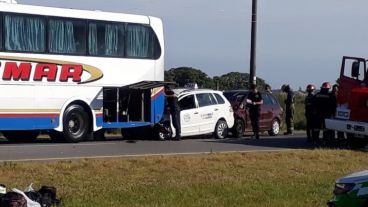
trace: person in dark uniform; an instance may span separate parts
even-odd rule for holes
[[[328,118],[333,117],[336,109],[336,101],[337,103],[335,96],[331,93],[329,91],[331,88],[331,84],[328,82],[324,82],[321,87],[321,90],[314,96],[313,103],[315,107],[315,112],[316,114],[315,119],[315,123],[316,123],[313,135],[313,138],[316,143],[319,143],[319,136],[320,130],[323,130],[323,137],[324,141],[328,141],[333,137],[334,139],[334,132],[330,130],[326,130],[325,125],[325,119]]]
[[[270,93],[272,93],[272,89],[270,85],[268,84],[266,84],[265,87],[265,92],[272,94]]]
[[[333,113],[335,115],[336,115],[336,111],[338,96],[338,85],[336,84],[335,83],[332,87],[332,92],[331,92],[334,97],[336,101],[335,109]],[[345,139],[345,135],[344,132],[338,131],[337,132],[337,138],[340,139]]]
[[[284,85],[283,85],[281,89],[283,93],[284,92],[287,93],[287,97],[284,102],[285,104],[285,120],[287,128],[287,131],[283,134],[285,135],[289,135],[293,134],[294,128],[294,122],[293,120],[295,108],[294,104],[294,100],[295,96],[293,91],[290,87],[290,86],[286,84]]]
[[[256,84],[251,84],[250,87],[251,90],[247,96],[246,101],[249,108],[249,116],[251,120],[252,129],[255,137],[257,139],[259,139],[259,121],[261,106],[263,104],[263,100],[260,92],[257,91],[257,89]]]
[[[313,102],[315,87],[313,84],[308,84],[306,90],[308,94],[306,95],[304,103],[305,107],[306,126],[307,141],[312,143],[313,139],[312,135],[313,133],[313,125],[315,114]]]
[[[166,99],[167,105],[167,109],[170,115],[171,115],[172,123],[175,129],[176,133],[175,140],[181,140],[181,133],[180,114],[180,107],[178,103],[178,99],[173,90],[170,89],[172,88],[166,87],[165,88]]]

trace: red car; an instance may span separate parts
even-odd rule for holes
[[[235,120],[233,128],[231,130],[233,136],[238,137],[242,137],[245,132],[251,132],[252,128],[247,107],[246,100],[246,96],[250,93],[246,90],[232,90],[223,92],[224,96],[228,99],[232,106],[234,111],[234,118]],[[280,132],[280,128],[283,118],[284,113],[282,108],[279,103],[276,97],[269,93],[261,92],[263,100],[263,105],[261,105],[260,130],[261,131],[267,131],[270,136],[276,136]]]

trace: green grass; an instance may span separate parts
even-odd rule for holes
[[[35,163],[7,162],[0,164],[0,182],[10,187],[24,188],[32,182],[36,190],[42,185],[53,185],[57,187],[59,196],[63,198],[63,206],[73,207],[90,206],[98,207],[113,206],[225,206],[293,206],[304,207],[317,206],[325,206],[326,201],[332,196],[332,190],[335,179],[350,172],[365,169],[368,164],[366,153],[343,150],[305,150],[301,151],[221,154],[214,154],[197,156],[169,157],[160,156],[119,160],[90,160]]]

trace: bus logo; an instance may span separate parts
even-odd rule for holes
[[[3,81],[29,81],[42,82],[45,78],[49,82],[66,82],[71,81],[75,83],[81,84],[93,82],[98,80],[103,77],[102,71],[95,67],[89,65],[77,63],[55,60],[46,59],[28,58],[20,58],[16,57],[0,56],[0,65],[3,69],[1,77]],[[82,80],[83,73],[87,73],[91,76],[86,80]]]

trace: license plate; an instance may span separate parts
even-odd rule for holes
[[[362,126],[355,125],[354,127],[354,131],[361,132],[365,132],[365,128],[366,127]]]

